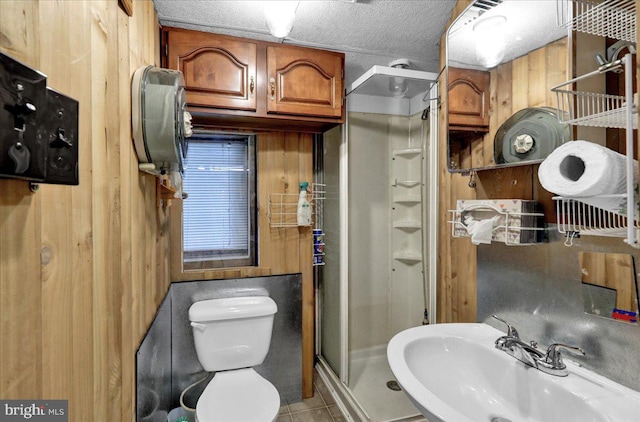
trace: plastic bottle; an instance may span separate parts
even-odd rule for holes
[[[311,208],[309,203],[306,197],[307,193],[307,189],[309,184],[308,182],[302,182],[298,185],[300,186],[300,191],[298,203],[297,208],[297,226],[307,226],[311,225]]]

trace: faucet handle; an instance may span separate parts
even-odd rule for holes
[[[563,362],[560,350],[561,349],[577,354],[585,355],[585,351],[581,348],[558,343],[554,343],[549,346],[546,353],[545,357],[545,361],[549,364],[554,368],[562,369],[566,367]]]
[[[492,317],[505,324],[506,324],[507,328],[507,335],[516,339],[520,339],[519,334],[516,329],[516,328],[511,325],[511,324],[499,317],[494,314],[493,313]]]

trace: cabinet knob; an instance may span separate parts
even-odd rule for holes
[[[250,92],[250,97],[253,98],[254,96],[255,83],[254,78],[252,75],[250,78],[249,90]]]
[[[269,80],[270,88],[270,100],[273,101],[275,100],[275,80],[272,76]]]

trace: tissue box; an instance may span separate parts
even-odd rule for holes
[[[492,241],[503,242],[509,244],[522,244],[543,242],[545,235],[544,230],[529,230],[525,228],[544,228],[544,218],[541,205],[536,201],[513,199],[499,199],[495,200],[458,200],[456,209],[453,213],[453,237],[471,237],[464,225],[464,217],[470,216],[477,220],[488,219],[498,215],[498,221],[494,226]],[[521,215],[535,213],[541,215]]]

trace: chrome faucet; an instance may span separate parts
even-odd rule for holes
[[[549,346],[543,360],[538,360],[538,369],[549,374],[559,376],[568,376],[568,371],[564,363],[559,349],[564,349],[575,354],[580,354],[584,356],[585,354],[584,350],[578,347],[565,345],[564,344],[554,343]]]
[[[499,337],[495,342],[495,347],[498,349],[503,351],[524,363],[537,369],[537,362],[544,357],[544,353],[537,349],[537,344],[533,341],[528,344],[521,340],[517,331],[513,326],[506,321],[495,315],[491,316],[507,325],[507,335]]]
[[[550,345],[545,353],[539,350],[535,341],[532,341],[528,344],[521,340],[516,329],[510,324],[496,315],[491,316],[507,325],[507,335],[499,337],[495,342],[495,348],[503,351],[524,363],[548,374],[556,376],[568,376],[568,371],[562,359],[560,349],[564,349],[573,353],[585,355],[584,351],[581,348],[557,343]]]

